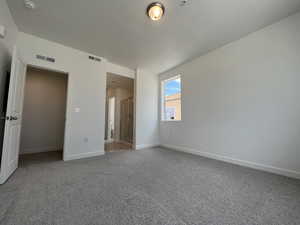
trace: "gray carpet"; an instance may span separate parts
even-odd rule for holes
[[[28,156],[22,159],[21,166],[5,185],[0,186],[0,224],[17,225],[116,225],[141,225],[145,224],[174,225],[289,225],[300,225],[300,181],[191,155],[157,148],[138,151],[110,153],[102,157],[88,159],[69,162],[55,161],[61,157],[52,152],[47,155]]]

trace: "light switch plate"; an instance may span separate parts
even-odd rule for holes
[[[0,25],[0,38],[4,38],[6,35],[6,28],[4,26]]]
[[[77,113],[80,112],[80,108],[76,107],[78,108],[75,108],[75,112]]]

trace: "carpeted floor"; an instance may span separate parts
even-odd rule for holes
[[[0,224],[11,225],[112,225],[149,225],[153,224],[166,225],[291,225],[300,224],[300,181],[191,155],[163,149],[157,148],[137,151],[132,151],[109,153],[102,157],[80,160],[69,162],[55,161],[56,156],[50,155],[58,153],[49,153],[49,161],[45,161],[45,154],[41,163],[33,156],[22,159],[21,165],[8,182],[0,187]]]

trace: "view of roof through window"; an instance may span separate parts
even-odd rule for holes
[[[174,120],[177,121],[181,120],[181,76],[177,76],[170,79],[163,81],[163,96],[164,96],[162,100],[163,102],[163,108],[162,110],[163,120],[170,121]]]

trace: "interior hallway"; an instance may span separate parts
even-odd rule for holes
[[[192,155],[161,148],[154,148],[133,152],[127,151],[107,154],[101,157],[66,162],[53,160],[47,160],[38,164],[32,163],[35,159],[24,158],[21,166],[7,182],[0,187],[0,201],[7,204],[0,204],[0,225],[27,225],[31,224],[54,225],[81,225],[85,224],[104,225],[146,224],[151,225],[214,225],[218,224],[245,225],[262,224],[266,225],[275,224],[287,225],[300,224],[300,180],[293,179]]]

